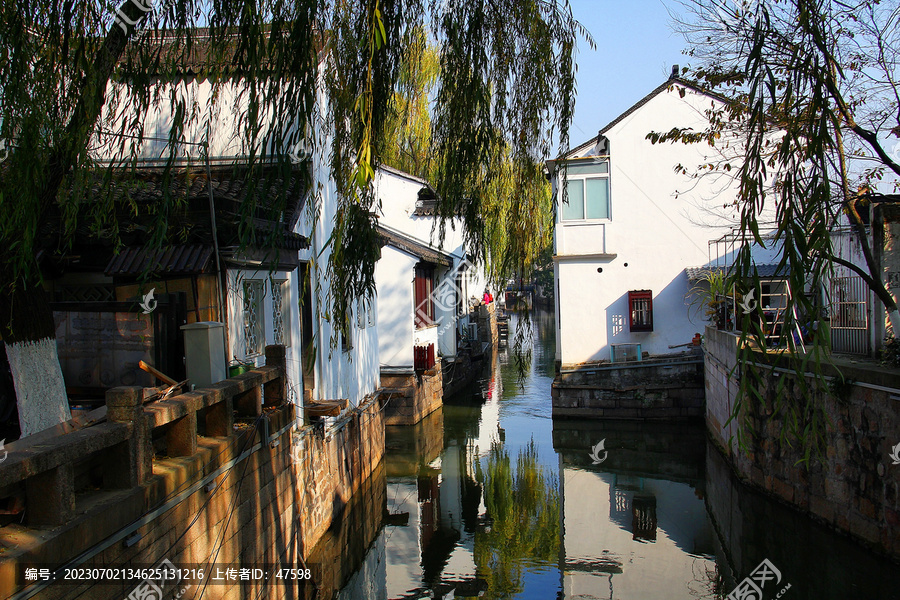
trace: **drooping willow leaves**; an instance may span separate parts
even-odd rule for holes
[[[761,414],[778,421],[782,444],[800,443],[803,462],[821,453],[828,424],[822,401],[829,388],[822,365],[831,360],[825,287],[838,265],[862,277],[895,322],[898,306],[885,287],[860,213],[877,194],[870,193],[878,186],[893,187],[885,173],[900,174],[900,165],[883,147],[885,137],[900,134],[897,88],[900,72],[900,32],[895,7],[864,1],[852,7],[827,0],[791,0],[784,2],[724,3],[696,0],[685,4],[696,19],[680,23],[699,65],[691,74],[705,86],[731,99],[722,110],[709,111],[710,129],[701,133],[676,129],[651,136],[656,141],[719,144],[725,136],[738,136],[743,143],[737,171],[740,245],[727,284],[745,292],[762,290],[753,263],[753,248],[764,246],[780,250],[778,270],[784,274],[789,293],[780,329],[765,326],[764,306],[741,317],[740,369],[741,394],[731,413],[741,424],[737,440],[745,448],[753,438]],[[842,257],[834,246],[832,234],[847,223],[852,228],[866,263],[854,264]],[[770,216],[775,216],[772,237],[765,236],[761,224]],[[772,367],[777,364],[793,373],[793,377],[774,377]]]
[[[329,315],[343,331],[354,298],[374,293],[374,265],[377,255],[372,177],[385,151],[386,125],[400,80],[404,44],[415,31],[427,31],[439,49],[441,80],[435,95],[431,146],[442,218],[463,217],[470,251],[477,256],[485,255],[484,206],[492,201],[497,178],[507,177],[522,190],[535,182],[534,164],[549,156],[553,139],[567,147],[575,92],[574,65],[576,37],[588,35],[573,18],[566,0],[470,0],[448,3],[435,0],[308,0],[293,2],[247,0],[71,3],[65,0],[5,2],[0,9],[0,84],[2,95],[0,137],[10,141],[9,157],[2,166],[0,242],[10,251],[1,259],[7,294],[21,281],[40,280],[35,257],[51,251],[64,254],[80,227],[119,245],[123,212],[141,213],[150,244],[163,245],[181,234],[177,226],[186,198],[170,192],[149,205],[137,203],[120,185],[151,157],[158,159],[164,182],[181,181],[186,188],[198,176],[204,155],[198,139],[208,141],[207,152],[240,157],[241,177],[251,192],[241,207],[240,245],[276,243],[253,229],[260,210],[276,217],[285,210],[286,190],[265,194],[251,193],[268,180],[262,173],[275,168],[284,183],[294,177],[288,151],[305,135],[303,123],[318,123],[326,132],[314,150],[327,159],[337,193],[338,214],[327,257]],[[515,227],[526,226],[515,200],[509,197]],[[235,138],[215,147],[225,122]],[[500,155],[509,156],[512,172],[502,176]],[[197,86],[210,86],[209,102],[200,102]],[[317,109],[317,92],[328,98],[324,113]],[[510,245],[510,254],[529,250],[517,242]],[[159,129],[165,132],[162,140],[153,139]]]

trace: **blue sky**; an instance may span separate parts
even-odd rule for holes
[[[595,136],[600,129],[667,79],[674,63],[684,66],[689,62],[682,52],[685,45],[683,38],[672,30],[671,19],[666,7],[676,13],[683,12],[683,7],[673,0],[632,0],[628,1],[598,0],[571,0],[574,15],[591,33],[596,43],[596,49],[591,51],[585,42],[579,44],[577,82],[577,95],[574,120],[570,128],[570,140],[573,147]]]

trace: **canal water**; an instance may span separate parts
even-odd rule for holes
[[[445,406],[414,427],[388,427],[386,463],[370,508],[347,515],[347,519],[367,519],[359,531],[343,548],[359,554],[331,596],[348,599],[499,598],[644,600],[716,598],[765,599],[900,599],[900,566],[880,558],[790,508],[743,486],[707,439],[702,425],[552,420],[549,394],[554,373],[553,315],[533,315],[531,354],[518,364],[511,349],[502,349],[491,359],[477,388],[445,401]],[[729,595],[737,588],[750,591],[755,583],[762,594]],[[334,558],[335,563],[347,562],[347,555]]]

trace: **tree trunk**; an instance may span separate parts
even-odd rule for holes
[[[4,340],[16,392],[21,436],[24,437],[56,425],[71,418],[66,391],[57,350],[55,327],[46,292],[40,284],[35,282],[23,282],[21,278],[13,290],[8,286],[0,292],[0,335]]]

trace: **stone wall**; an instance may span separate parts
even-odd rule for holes
[[[297,475],[298,499],[303,509],[299,515],[304,538],[303,555],[307,555],[332,524],[333,520],[342,514],[351,497],[363,482],[367,480],[382,461],[384,454],[384,422],[381,398],[371,398],[361,404],[359,408],[338,420],[332,429],[326,432],[321,425],[304,428],[294,436],[295,453],[302,457]]]
[[[479,305],[476,310],[478,327],[478,340],[481,342],[487,342],[492,345],[497,345],[499,341],[497,314],[497,302]]]
[[[736,360],[736,341],[733,335],[707,328],[707,426],[713,440],[727,457],[739,476],[753,486],[772,494],[879,551],[900,560],[900,538],[896,533],[900,524],[900,465],[893,465],[890,456],[892,446],[900,441],[900,371],[879,366],[838,362],[837,366],[851,384],[842,386],[835,392],[827,389],[818,391],[816,401],[823,407],[829,421],[825,435],[824,457],[811,459],[808,468],[796,463],[803,457],[798,442],[791,447],[781,443],[779,437],[783,424],[780,418],[773,416],[773,395],[781,377],[788,394],[798,394],[792,374],[777,366],[763,368],[764,378],[761,391],[766,400],[764,406],[744,404],[742,417],[749,417],[757,435],[750,437],[747,451],[740,449],[732,435],[736,433],[736,424],[724,425],[738,392],[739,380],[734,376],[722,379]],[[839,375],[834,366],[825,365],[825,375],[836,379]]]
[[[383,461],[351,497],[341,516],[323,535],[306,560],[306,566],[311,569],[312,577],[307,586],[307,593],[316,590],[316,595],[308,594],[309,598],[326,599],[334,597],[350,580],[363,563],[369,548],[380,532],[386,509],[386,472]]]
[[[37,480],[51,499],[60,497],[59,486],[67,473],[75,490],[73,507],[60,525],[7,523],[0,531],[0,599],[24,591],[34,598],[120,600],[140,586],[151,585],[138,579],[103,581],[94,576],[76,583],[35,583],[24,576],[26,567],[54,570],[64,565],[81,568],[149,568],[167,559],[177,568],[205,568],[208,589],[197,579],[167,585],[160,581],[152,582],[163,590],[163,598],[301,598],[308,589],[303,582],[277,579],[277,568],[299,569],[332,523],[339,521],[351,497],[380,465],[384,451],[383,422],[378,399],[369,399],[325,433],[320,426],[298,427],[292,404],[282,404],[277,392],[284,379],[273,379],[273,368],[266,367],[202,390],[141,407],[140,396],[114,390],[111,397],[137,398],[133,408],[108,403],[111,426],[131,432],[131,440],[145,439],[153,460],[132,443],[136,472],[149,467],[136,486],[119,477],[113,486],[93,485],[108,480],[105,470],[129,461],[129,441],[118,443],[113,452],[83,440],[98,438],[91,427],[60,437],[71,449],[67,467],[50,470],[52,477],[38,473],[48,467],[43,456],[52,457],[40,446],[10,454],[8,463],[26,476],[22,481],[34,496],[37,489],[30,481]],[[260,569],[261,579],[210,581],[215,567]],[[0,498],[16,495],[17,483],[6,483],[12,471],[0,472]],[[55,509],[29,501],[26,511]],[[277,405],[266,404],[261,391],[265,382],[266,399],[280,401]],[[238,422],[230,420],[232,403],[238,410]],[[132,414],[130,423],[122,422],[126,413]]]
[[[401,373],[381,371],[382,398],[385,405],[383,422],[387,425],[413,425],[442,406],[443,392],[442,365],[438,360],[434,367],[422,373],[407,372]]]
[[[689,355],[685,358],[638,362],[619,365],[610,364],[563,370],[552,383],[552,411],[554,417],[580,417],[614,419],[670,419],[703,418],[704,412],[703,363],[696,357]]]

